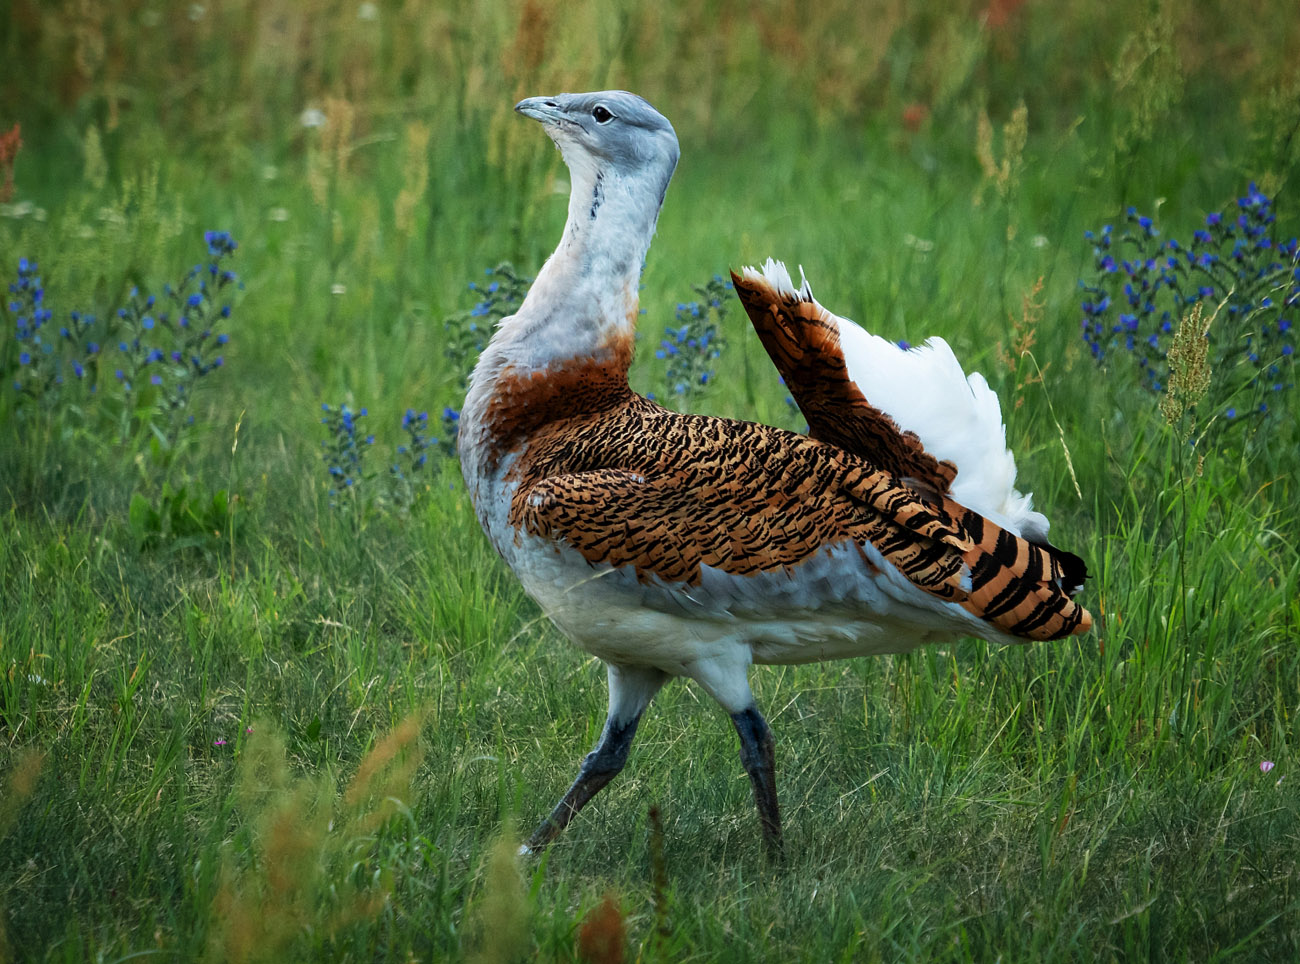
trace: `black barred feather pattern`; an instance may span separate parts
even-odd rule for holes
[[[971,577],[971,590],[963,605],[974,614],[1015,636],[1037,640],[1055,639],[1085,631],[1091,624],[1090,613],[1071,598],[1087,575],[1079,558],[1047,545],[1039,545],[1017,537],[949,500],[947,510],[960,518],[962,527],[975,547],[967,556]]]
[[[769,286],[732,272],[733,286],[765,348],[808,423],[810,436],[854,454],[910,483],[918,484],[928,493],[947,493],[957,472],[952,463],[936,459],[925,451],[915,433],[903,432],[889,416],[869,403],[850,376],[840,343],[839,328],[817,304],[773,291]]]

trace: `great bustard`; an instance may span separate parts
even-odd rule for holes
[[[733,276],[737,294],[809,423],[809,436],[754,423],[671,412],[632,392],[626,378],[633,351],[640,272],[680,150],[671,124],[642,98],[624,91],[527,98],[515,110],[542,123],[571,172],[571,193],[564,235],[516,314],[502,320],[479,360],[460,420],[460,450],[465,478],[482,527],[528,593],[571,641],[607,664],[610,708],[601,737],[568,791],[525,846],[540,849],[623,767],[642,712],[667,678],[689,676],[724,707],[735,724],[768,850],[782,848],[771,731],[755,704],[747,678],[750,664],[806,662],[909,650],[924,643],[972,635],[999,642],[1054,639],[1088,630],[1090,614],[1072,599],[1087,575],[1080,559],[1047,544],[1048,523],[1014,487],[1016,465],[1006,446],[998,399],[978,373],[967,378],[945,342],[935,338],[919,349],[903,350],[828,312],[776,262]]]

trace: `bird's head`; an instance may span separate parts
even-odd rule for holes
[[[540,121],[561,152],[566,163],[575,175],[589,171],[632,179],[646,179],[658,186],[661,200],[679,157],[678,141],[671,123],[644,99],[625,90],[530,97],[515,106],[517,112]]]

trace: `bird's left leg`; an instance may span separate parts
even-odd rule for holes
[[[611,665],[607,665],[609,689],[609,707],[607,719],[597,746],[584,758],[578,777],[551,813],[537,828],[521,850],[534,854],[547,846],[567,825],[581,808],[623,769],[642,713],[667,678],[667,674],[652,667]]]

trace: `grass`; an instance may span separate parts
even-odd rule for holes
[[[829,16],[788,31],[777,3],[741,18],[729,3],[652,18],[632,8],[442,7],[422,19],[383,3],[373,23],[351,8],[225,5],[191,21],[128,5],[101,23],[17,2],[0,47],[27,67],[0,81],[0,131],[23,121],[15,196],[0,216],[0,270],[39,259],[50,306],[110,315],[132,285],[154,288],[195,262],[204,229],[231,230],[241,279],[224,366],[196,387],[188,446],[159,455],[144,432],[106,433],[88,394],[46,416],[0,402],[0,960],[579,960],[582,924],[610,896],[641,960],[1293,960],[1300,951],[1296,708],[1300,701],[1295,399],[1249,442],[1229,435],[1197,465],[1127,371],[1095,368],[1080,338],[1077,281],[1093,263],[1081,233],[1135,203],[1177,234],[1259,178],[1294,236],[1297,156],[1283,42],[1249,44],[1251,24],[1292,23],[1281,3],[1241,18],[1209,6],[1168,34],[1087,4],[1026,5],[1007,28],[978,28],[974,8],[943,16],[882,6],[878,44],[843,39]],[[941,334],[1003,394],[1010,446],[1058,541],[1089,561],[1094,633],[1060,643],[997,649],[972,640],[897,657],[754,671],[754,690],[774,729],[790,861],[768,866],[730,723],[692,684],[669,685],[649,709],[628,768],[540,860],[512,863],[509,846],[553,805],[598,735],[605,711],[604,671],[545,622],[482,537],[452,460],[436,460],[409,515],[379,501],[332,509],[321,453],[321,403],[366,407],[380,477],[403,411],[457,406],[461,373],[444,358],[442,320],[475,304],[467,284],[504,259],[531,275],[553,247],[565,217],[564,171],[540,132],[507,109],[522,94],[610,84],[641,89],[676,122],[684,151],[646,268],[637,388],[665,392],[652,348],[695,283],[770,254],[803,265],[824,302],[894,340]],[[793,426],[774,372],[736,307],[704,410]],[[233,498],[198,534],[133,528],[132,495],[159,506],[164,474],[208,511],[217,491]],[[1030,126],[1020,157],[1006,128],[1023,98]],[[981,110],[990,118],[991,180],[977,154]],[[655,859],[649,805],[662,814],[663,866]],[[930,111],[916,131],[899,120],[914,101]],[[306,106],[326,113],[324,129],[298,125]],[[1001,361],[1032,330],[1032,357]],[[8,315],[0,364],[14,364]]]

